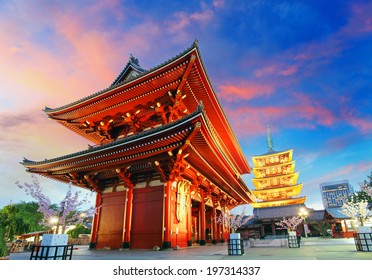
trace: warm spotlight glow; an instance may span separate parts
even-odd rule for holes
[[[305,208],[301,207],[299,212],[299,216],[303,217],[301,218],[306,218],[308,216],[308,212]]]
[[[50,223],[54,225],[56,225],[58,223],[59,219],[58,217],[53,217],[50,219]]]

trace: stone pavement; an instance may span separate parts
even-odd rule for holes
[[[279,247],[260,245],[253,247],[246,246],[244,255],[228,255],[228,247],[227,243],[213,245],[199,246],[195,246],[178,250],[163,250],[159,251],[145,250],[89,250],[87,246],[76,246],[72,256],[72,260],[372,260],[372,252],[361,252],[357,251],[353,239],[339,239],[311,237],[307,239],[303,238],[302,243],[300,248]],[[30,256],[30,252],[23,252],[21,253],[14,253],[10,255],[10,260],[28,260]]]

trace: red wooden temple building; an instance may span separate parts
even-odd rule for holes
[[[255,198],[242,179],[241,174],[250,173],[250,168],[212,87],[202,61],[196,41],[191,47],[172,59],[150,70],[143,70],[133,56],[111,86],[87,97],[54,109],[46,107],[44,111],[48,117],[94,143],[86,150],[43,161],[33,161],[25,159],[22,163],[28,171],[96,192],[96,204],[97,210],[92,227],[91,248],[152,248],[156,246],[164,248],[191,246],[195,242],[203,245],[209,242],[219,242],[227,239],[229,230],[226,226],[216,223],[216,217],[238,205],[254,202]]]

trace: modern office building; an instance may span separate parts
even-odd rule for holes
[[[343,213],[341,208],[344,203],[354,192],[353,188],[349,184],[348,180],[341,180],[337,181],[327,182],[320,184],[320,188],[323,204],[326,211],[333,217],[332,222],[332,233],[333,237],[352,237],[353,231],[350,231],[352,227],[349,220],[351,218]]]
[[[339,180],[341,181],[336,181],[324,183],[320,184],[321,193],[322,197],[323,204],[325,208],[341,207],[343,204],[348,198],[354,192],[348,181],[349,180]]]

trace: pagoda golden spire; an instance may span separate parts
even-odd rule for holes
[[[273,142],[269,126],[268,124],[266,125],[267,129],[267,139],[269,152],[273,151]]]

